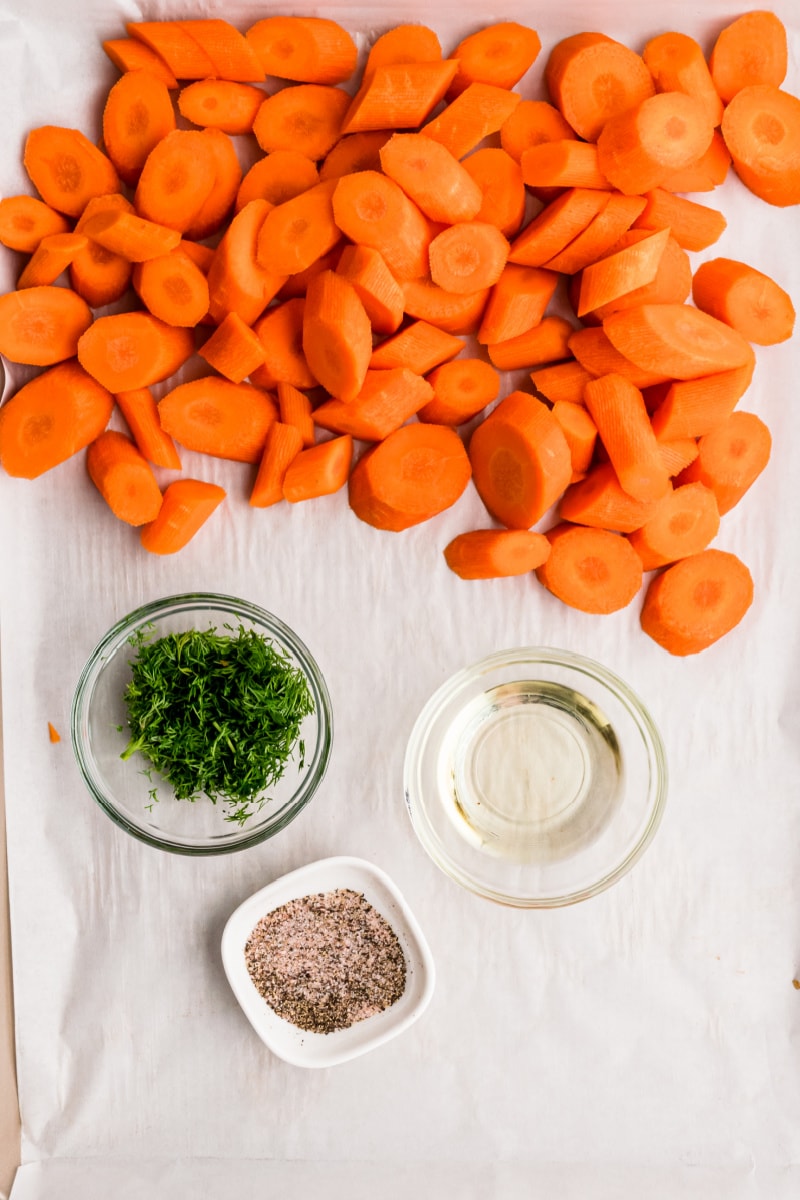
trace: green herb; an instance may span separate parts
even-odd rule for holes
[[[202,794],[231,808],[225,819],[242,824],[266,803],[265,792],[281,778],[296,748],[302,768],[305,743],[298,737],[303,718],[315,710],[304,674],[266,637],[241,626],[225,635],[213,629],[170,634],[151,642],[151,631],[140,631],[131,640],[138,654],[131,664],[132,678],[125,692],[130,740],[121,756],[124,760],[139,752],[170,783],[177,799],[194,801]],[[150,790],[151,805],[158,799],[155,788]]]

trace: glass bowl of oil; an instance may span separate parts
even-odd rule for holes
[[[561,650],[528,647],[496,653],[451,677],[425,704],[409,738],[404,767],[405,798],[414,829],[432,860],[457,883],[480,896],[517,907],[545,908],[569,905],[596,895],[620,879],[640,857],[657,831],[667,796],[667,764],[661,736],[644,705],[623,680],[594,660]]]

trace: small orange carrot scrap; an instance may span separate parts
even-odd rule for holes
[[[290,463],[299,454],[303,447],[303,440],[299,430],[295,426],[276,421],[270,425],[266,435],[262,457],[249,499],[250,505],[254,507],[268,507],[284,499],[283,487],[285,475]]]
[[[681,560],[654,577],[648,587],[640,618],[643,631],[672,655],[683,656],[698,653],[712,645],[739,624],[752,604],[754,591],[752,577],[747,567],[735,554],[715,549],[707,549]]]
[[[72,289],[51,285],[40,285],[0,294],[0,353],[13,362],[39,366],[51,365],[74,356],[81,338],[92,324],[92,313],[85,301]]]
[[[148,388],[141,388],[116,394],[115,401],[126,422],[136,444],[142,455],[155,466],[179,471],[181,467],[180,458],[171,437],[164,432],[160,423],[156,401]]]
[[[57,211],[72,217],[78,217],[89,200],[94,197],[120,191],[120,180],[110,159],[78,130],[49,125],[35,128],[28,134],[25,144],[23,162],[28,175],[43,201]]]
[[[698,308],[722,321],[739,332],[749,341],[758,345],[773,345],[788,340],[793,333],[796,315],[790,296],[772,278],[742,262],[727,258],[717,258],[701,264],[695,273],[692,288],[693,301]]]
[[[537,577],[542,584],[564,603],[581,611],[596,614],[609,614],[625,608],[639,592],[642,582],[642,563],[627,539],[606,529],[561,523],[546,533],[551,546],[550,555],[537,570]]]
[[[433,398],[417,411],[417,419],[429,423],[453,426],[462,424],[472,419],[497,398],[500,382],[498,372],[488,363],[478,358],[461,358],[440,365],[427,376],[427,381],[433,389]]]
[[[353,438],[345,434],[300,451],[290,462],[284,476],[283,485],[283,497],[291,503],[297,503],[338,492],[347,481],[352,461],[353,447]]]
[[[434,517],[455,504],[467,487],[471,473],[470,462],[460,437],[449,427],[416,422],[398,428],[361,458],[351,472],[349,483],[349,504],[357,518],[378,529],[400,532]]]
[[[424,321],[413,321],[399,332],[379,343],[372,352],[369,364],[371,370],[406,367],[420,375],[426,375],[436,367],[458,355],[465,347],[464,341]]]
[[[151,466],[128,436],[115,430],[106,430],[90,444],[87,453],[87,468],[89,476],[115,516],[127,524],[139,527],[155,519],[161,507],[162,495]]]
[[[160,555],[172,554],[184,548],[202,527],[226,496],[225,490],[217,485],[191,478],[181,478],[170,483],[164,492],[160,511],[154,521],[140,529],[140,542],[145,550]]]
[[[167,393],[158,404],[159,417],[163,430],[187,449],[239,462],[256,463],[260,460],[267,431],[278,415],[276,404],[270,395],[246,383],[236,384],[216,376],[206,376],[177,386]]]
[[[224,319],[209,338],[198,351],[199,356],[217,371],[233,382],[240,383],[265,361],[266,353],[264,346],[258,336],[241,318],[236,312],[230,312]]]
[[[166,134],[175,129],[176,121],[168,86],[164,80],[146,71],[128,71],[110,88],[103,111],[102,125],[105,150],[121,179],[129,185],[135,185],[148,154]]]
[[[550,554],[550,543],[543,534],[527,530],[492,530],[473,530],[457,536],[445,547],[444,556],[448,566],[459,577],[466,580],[479,580],[524,575],[540,566]]]
[[[346,434],[363,441],[381,441],[402,425],[433,398],[433,388],[425,379],[406,368],[368,370],[361,392],[355,399],[345,402],[335,399],[327,400],[313,409],[314,424],[333,433]]]
[[[48,733],[50,744],[58,744],[61,740],[61,735],[52,723],[48,722]]]
[[[334,84],[346,81],[354,73],[358,53],[356,44],[351,36],[341,25],[330,19],[314,17],[273,16],[261,19],[246,30],[245,37],[254,51],[264,74],[303,83]]]
[[[85,250],[88,244],[88,239],[83,233],[54,233],[43,237],[17,280],[17,289],[36,286],[46,286],[54,283],[75,259],[76,255]]]
[[[367,313],[356,291],[344,277],[332,271],[326,271],[315,277],[308,285],[303,320],[303,350],[310,369],[317,381],[335,398],[347,402],[358,396],[369,368],[372,351],[372,331]]]

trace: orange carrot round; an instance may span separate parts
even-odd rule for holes
[[[268,153],[277,150],[295,150],[303,153],[313,160],[321,159],[332,149],[340,135],[343,119],[350,101],[349,95],[340,88],[315,84],[301,84],[294,87],[283,89],[264,99],[253,121],[252,130],[261,148]]]
[[[175,129],[175,116],[167,84],[147,71],[129,71],[113,85],[108,94],[103,112],[102,125],[105,150],[122,180],[130,185],[135,185],[148,154],[165,135]]]
[[[417,62],[435,62],[441,60],[442,52],[437,34],[427,26],[419,24],[400,24],[388,30],[379,36],[370,48],[364,71],[366,75],[379,66]]]
[[[453,51],[451,57],[458,60],[459,68],[450,90],[451,95],[460,94],[470,83],[480,82],[511,90],[533,64],[541,49],[541,41],[535,30],[518,22],[506,21],[486,26],[461,40]]]
[[[102,46],[112,63],[122,72],[145,70],[163,81],[169,89],[178,88],[178,82],[173,73],[161,56],[143,42],[130,37],[104,40]]]
[[[699,98],[706,106],[714,127],[720,124],[723,112],[723,104],[713,80],[701,46],[692,38],[679,32],[667,32],[648,41],[642,53],[643,60],[651,72],[659,91],[679,91]]]
[[[362,171],[338,178],[333,195],[333,215],[338,228],[355,243],[368,246],[379,251],[397,279],[413,279],[428,274],[428,250],[431,238],[427,221],[417,206],[394,181],[376,171]]]
[[[734,507],[749,489],[765,468],[770,459],[772,442],[769,429],[756,414],[737,409],[729,417],[698,440],[698,456],[678,477],[680,483],[701,482],[715,493],[720,514],[724,515]]]
[[[536,571],[538,580],[566,605],[588,613],[609,614],[625,608],[638,593],[642,583],[642,566],[640,560],[627,539],[607,530],[563,523],[546,532],[551,548],[550,555]]]
[[[481,358],[459,358],[436,367],[427,377],[428,383],[433,387],[434,395],[417,413],[419,420],[435,424],[455,426],[465,423],[475,417],[498,397],[500,382],[498,372]]]
[[[186,254],[177,249],[172,252],[138,264],[134,274],[134,284],[145,306],[152,315],[172,326],[195,327],[209,311],[209,291],[206,276]]]
[[[380,149],[380,161],[384,173],[394,180],[431,220],[450,224],[475,218],[482,204],[482,194],[478,186],[463,166],[444,146],[422,134],[394,134]]]
[[[168,378],[190,357],[194,349],[194,339],[191,330],[168,325],[146,312],[127,312],[98,317],[77,342],[77,356],[82,366],[95,378],[113,393],[145,387]]]
[[[581,137],[594,142],[609,119],[635,106],[655,92],[652,75],[641,57],[621,43],[598,33],[581,33],[562,40],[552,50],[545,69],[545,79],[550,96],[572,129]]]
[[[794,331],[795,311],[790,297],[772,278],[741,262],[727,258],[717,258],[701,264],[694,275],[692,290],[693,300],[697,307],[729,325],[750,341],[759,345],[772,345],[788,340]]]
[[[245,33],[245,37],[254,51],[265,74],[295,81],[325,84],[342,83],[351,76],[356,67],[357,47],[351,35],[338,23],[329,19],[313,17],[273,16],[256,21]]]
[[[256,463],[260,460],[268,428],[278,415],[274,400],[266,393],[246,383],[236,384],[215,376],[206,376],[175,387],[162,398],[158,405],[159,417],[163,430],[188,449],[239,462]]]
[[[463,160],[463,167],[480,189],[482,196],[481,206],[475,216],[476,220],[494,225],[509,239],[517,234],[524,220],[527,198],[521,169],[516,161],[501,148],[487,147],[476,150]]]
[[[448,566],[459,577],[466,580],[479,580],[515,576],[526,574],[541,566],[550,554],[550,544],[545,535],[527,530],[492,530],[473,530],[457,536],[445,547],[444,556]]]
[[[779,87],[785,78],[788,60],[787,34],[784,25],[776,14],[761,9],[743,14],[722,30],[718,36],[709,56],[709,68],[716,90],[727,105],[743,87],[758,84],[766,84]]]
[[[706,549],[669,567],[652,580],[647,591],[641,614],[641,629],[670,653],[679,657],[696,654],[712,645],[739,624],[752,604],[754,590],[752,576],[743,562],[735,554],[715,549]]]
[[[26,171],[42,199],[52,208],[71,217],[79,217],[90,198],[120,191],[120,181],[112,162],[78,130],[49,125],[33,129],[26,138],[23,161]]]
[[[372,330],[366,311],[356,291],[346,279],[332,271],[326,271],[312,279],[307,291],[303,321],[303,348],[311,373],[332,397],[345,401],[355,399],[362,387],[372,354]]]
[[[85,301],[71,289],[50,285],[42,285],[0,295],[0,352],[13,362],[39,366],[51,365],[74,356],[81,338],[92,324],[92,313]]]
[[[135,206],[138,214],[156,223],[184,232],[189,228],[214,186],[216,171],[215,159],[209,141],[201,131],[177,129],[168,134],[153,147],[142,168],[135,193]]]
[[[320,180],[337,179],[344,175],[366,170],[381,171],[380,150],[393,134],[391,130],[368,130],[342,136],[325,157],[319,168]]]
[[[800,99],[772,85],[761,84],[746,87],[737,92],[725,110],[721,128],[737,174],[748,189],[768,203],[783,207],[800,203]]]
[[[197,126],[216,128],[233,135],[243,135],[251,132],[257,114],[266,96],[263,90],[250,84],[220,79],[198,80],[186,86],[180,92],[178,98],[178,109],[182,116]]]
[[[92,481],[116,517],[126,523],[135,526],[143,525],[155,519],[161,507],[162,495],[151,466],[128,436],[117,431],[106,430],[90,444],[87,453],[87,470]]]
[[[0,202],[0,243],[10,249],[25,253],[32,254],[44,237],[67,232],[71,226],[64,215],[57,212],[38,198],[27,195],[4,197]]]
[[[713,136],[714,124],[701,100],[680,92],[662,92],[650,97],[606,122],[597,140],[598,166],[611,185],[625,194],[642,194],[658,186],[672,173],[691,165],[708,149]]]
[[[716,498],[712,490],[699,483],[689,483],[678,487],[668,493],[660,503],[654,516],[637,530],[629,534],[629,540],[639,556],[646,572],[703,551],[718,533],[720,522],[720,516]]]
[[[508,257],[509,243],[496,226],[477,221],[463,221],[439,233],[431,242],[429,249],[430,273],[434,283],[446,290],[457,293],[471,293],[493,285],[499,280]]]
[[[451,292],[439,287],[426,277],[403,281],[402,288],[406,315],[424,320],[452,334],[467,334],[475,332],[479,326],[491,291],[486,287],[475,292],[459,294]]]
[[[669,304],[647,304],[614,312],[605,319],[603,328],[614,347],[637,366],[676,379],[690,379],[742,366],[752,360],[753,350],[743,336],[720,321],[689,305]]]

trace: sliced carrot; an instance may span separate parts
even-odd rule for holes
[[[193,124],[204,128],[212,127],[233,135],[250,133],[253,129],[255,118],[266,97],[264,91],[250,84],[220,79],[197,80],[182,88],[178,97],[178,108],[181,115]]]
[[[183,233],[187,239],[198,241],[218,232],[232,211],[242,180],[242,171],[233,140],[220,129],[208,128],[201,133],[213,161],[214,179],[211,190]]]
[[[241,318],[236,312],[231,312],[224,319],[197,353],[211,366],[231,381],[237,383],[241,382],[266,360],[266,350],[258,336]]]
[[[283,497],[291,503],[297,503],[338,492],[347,481],[352,461],[353,441],[349,435],[345,434],[300,451],[290,462],[284,476],[283,485]]]
[[[303,441],[300,431],[294,426],[275,421],[268,427],[261,459],[255,481],[249,497],[249,504],[254,507],[268,507],[284,499],[283,487],[285,475],[290,464],[303,448]]]
[[[463,160],[463,167],[480,189],[482,196],[481,206],[475,216],[476,220],[494,225],[509,239],[518,233],[524,219],[526,207],[526,193],[521,169],[516,161],[502,149],[494,147],[485,147],[474,152]]]
[[[466,170],[445,146],[423,134],[403,133],[393,135],[380,149],[380,161],[384,173],[394,180],[428,217],[435,221],[451,224],[461,221],[469,221],[476,217],[482,203],[482,194],[478,186]]]
[[[143,303],[150,313],[172,326],[194,327],[206,316],[209,306],[209,290],[206,277],[190,258],[177,248],[171,253],[147,260],[136,265],[133,277],[134,285]]]
[[[752,604],[753,596],[753,579],[748,569],[737,556],[725,551],[706,549],[669,567],[650,582],[641,613],[641,628],[668,652],[679,657],[698,653],[712,645],[738,625]]]
[[[720,517],[715,494],[701,483],[688,483],[671,490],[660,503],[654,516],[637,530],[629,534],[629,540],[642,562],[643,570],[649,571],[705,550],[719,530]]]
[[[282,89],[263,100],[253,121],[252,130],[261,148],[268,153],[278,150],[294,150],[305,154],[312,160],[321,159],[331,150],[343,131],[343,119],[350,103],[349,94],[337,87],[318,84],[301,84]]]
[[[259,236],[267,215],[272,210],[267,200],[252,200],[232,220],[219,243],[208,274],[209,296],[209,312],[213,320],[220,323],[229,312],[236,312],[246,325],[252,325],[286,281],[286,274],[279,274],[260,265],[257,259],[257,251]]]
[[[478,221],[462,221],[438,234],[431,242],[429,248],[430,273],[433,282],[446,290],[457,293],[471,293],[494,285],[499,279],[508,259],[509,243],[496,226]]]
[[[72,289],[44,284],[0,295],[0,352],[13,362],[39,366],[51,365],[75,356],[80,339],[92,323],[92,313],[85,301]]]
[[[762,420],[753,413],[738,410],[698,440],[698,456],[679,476],[679,483],[699,482],[710,488],[716,496],[720,514],[724,515],[736,505],[764,470],[769,461],[772,445],[770,432]]]
[[[442,56],[441,46],[437,34],[430,28],[421,24],[401,24],[386,31],[377,38],[370,48],[364,70],[365,75],[370,73],[378,66],[419,62],[435,62],[441,60]]]
[[[112,162],[78,130],[58,126],[46,125],[34,129],[28,134],[25,144],[23,161],[27,174],[44,202],[57,211],[78,218],[89,200],[94,197],[120,191],[120,181]]]
[[[726,105],[746,86],[764,84],[779,87],[785,78],[788,62],[788,53],[786,29],[777,14],[764,10],[757,10],[743,14],[722,30],[716,39],[709,58],[709,68],[716,90]]]
[[[107,154],[121,179],[129,185],[135,185],[147,157],[158,142],[168,133],[175,129],[176,121],[168,86],[164,80],[146,71],[128,71],[110,88],[104,108],[102,120],[103,142]]]
[[[670,234],[668,228],[653,233],[649,236],[588,265],[582,272],[577,312],[579,318],[630,293],[653,282],[656,277]]]
[[[772,278],[741,262],[727,258],[716,258],[700,265],[694,275],[692,293],[695,306],[735,329],[751,342],[760,345],[773,345],[788,340],[793,332],[796,314],[790,297]]]
[[[653,76],[657,90],[662,92],[679,91],[700,99],[706,107],[713,126],[719,126],[724,107],[713,80],[701,46],[692,38],[679,32],[667,32],[648,41],[642,53],[643,60]]]
[[[609,200],[610,193],[596,189],[570,188],[543,209],[525,228],[511,245],[509,256],[511,262],[532,266],[543,266],[581,234],[605,207]]]
[[[636,499],[644,501],[658,499],[670,489],[669,478],[660,457],[657,443],[640,390],[622,376],[610,374],[591,381],[584,387],[584,401],[623,489]]]
[[[541,363],[550,363],[570,357],[570,341],[575,329],[564,317],[548,316],[528,331],[504,341],[487,344],[487,352],[492,363],[499,370],[513,370],[532,367]]]
[[[428,272],[428,250],[431,240],[428,223],[419,209],[394,181],[374,171],[363,171],[341,177],[335,184],[333,196],[333,214],[337,227],[355,243],[368,246],[379,251],[393,275],[399,280],[419,278]]]
[[[424,126],[423,133],[446,146],[457,159],[461,159],[477,147],[482,140],[492,134],[497,133],[521,100],[520,94],[488,83],[475,82],[469,84],[445,109]]]
[[[458,69],[458,64],[453,59],[385,65],[376,67],[365,76],[344,117],[341,130],[342,134],[389,129],[399,130],[419,128],[443,98]]]
[[[304,83],[337,84],[349,79],[355,70],[358,52],[356,44],[351,36],[340,24],[330,19],[314,17],[274,16],[261,19],[247,29],[245,36],[254,51],[265,74]]]
[[[206,376],[177,386],[167,393],[158,404],[159,417],[163,430],[187,449],[239,462],[256,463],[260,460],[267,431],[278,415],[276,404],[270,395],[246,383],[236,384],[216,376]]]
[[[308,190],[320,181],[317,165],[305,155],[294,149],[275,151],[256,161],[244,176],[238,189],[234,209],[239,212],[251,199],[265,199],[273,205],[278,205]]]
[[[541,49],[541,41],[536,31],[529,27],[513,21],[505,21],[486,26],[461,40],[452,53],[452,58],[458,60],[459,68],[450,90],[451,95],[458,95],[471,83],[479,82],[509,89],[513,88],[534,63]]]
[[[703,250],[717,241],[727,227],[727,221],[721,212],[683,197],[674,195],[660,187],[647,193],[645,207],[634,223],[634,228],[652,230],[669,230],[680,246],[689,251]]]
[[[418,419],[429,423],[456,426],[469,421],[480,413],[498,397],[500,383],[498,372],[488,363],[481,359],[473,358],[460,358],[442,364],[427,375],[427,381],[433,389],[433,398],[417,411]]]
[[[543,142],[524,151],[520,163],[525,184],[533,188],[559,188],[578,187],[602,189],[611,187],[599,165],[597,146],[593,143],[582,142],[574,138],[568,138],[555,141]]]
[[[88,246],[77,253],[70,266],[70,282],[72,287],[93,308],[103,307],[119,300],[125,293],[131,280],[132,266],[128,260],[107,250],[98,243],[89,238]],[[110,208],[119,208],[133,212],[132,205],[119,193],[113,193],[107,196],[94,198],[88,202],[75,227],[75,232],[82,233],[85,225],[91,217]]]
[[[341,237],[340,227],[335,218],[333,198],[337,184],[335,180],[320,183],[270,210],[265,217],[258,237],[257,256],[260,266],[274,274],[287,276],[304,270],[334,247]]]
[[[604,321],[611,313],[643,304],[682,304],[691,294],[692,265],[687,253],[669,233],[655,275],[651,282],[627,292],[586,314],[584,319]],[[615,253],[634,245],[648,236],[648,231],[632,229],[623,234],[611,252]],[[578,280],[578,295],[580,290],[580,279],[574,276],[568,287],[571,296],[574,283]]]
[[[169,89],[178,88],[178,82],[173,73],[161,56],[144,43],[133,38],[124,38],[103,40],[102,46],[112,63],[122,72],[144,70],[163,81]]]
[[[310,370],[318,382],[335,398],[346,402],[355,399],[360,392],[369,367],[372,350],[372,330],[366,311],[355,289],[344,277],[332,271],[326,271],[315,277],[308,286],[303,321],[303,348]]]
[[[646,198],[612,193],[605,205],[578,236],[571,241],[545,265],[550,270],[567,274],[575,274],[612,251],[618,241],[636,220],[646,206]]]
[[[180,458],[172,440],[161,427],[156,402],[148,387],[117,393],[115,400],[142,455],[155,466],[176,470],[181,468]]]
[[[402,290],[378,251],[366,246],[349,245],[344,248],[336,268],[337,272],[353,286],[366,311],[374,332],[386,334],[396,332],[403,319],[404,299]]]
[[[319,174],[321,180],[337,179],[344,175],[366,170],[381,171],[380,149],[392,135],[391,130],[370,130],[346,135],[339,139],[320,165]]]
[[[57,466],[88,445],[106,428],[113,410],[113,396],[87,373],[76,361],[69,360],[50,368],[23,385],[0,409],[0,463],[8,475],[32,479]]]
[[[450,292],[435,285],[429,277],[402,281],[405,311],[407,315],[424,320],[450,333],[457,334],[467,334],[475,332],[479,327],[491,290],[487,288],[471,293],[459,294]]]
[[[17,289],[35,286],[46,286],[54,283],[58,278],[70,265],[78,254],[84,251],[88,245],[88,239],[83,233],[58,233],[45,236],[40,242],[17,280]]]
[[[223,487],[188,477],[171,482],[164,492],[160,512],[153,522],[143,527],[140,532],[140,543],[146,551],[161,555],[172,554],[185,547],[202,527],[226,496]]]
[[[216,73],[213,61],[195,39],[176,21],[152,21],[132,22],[126,23],[126,30],[129,35],[147,46],[166,62],[176,79],[199,79],[213,77]]]
[[[569,447],[561,427],[545,404],[517,390],[508,395],[477,428],[470,439],[469,454],[476,488],[491,515],[506,527],[526,529],[534,525],[555,502],[570,482],[572,471]]]
[[[312,413],[312,405],[310,399],[301,391],[289,383],[279,381],[277,389],[280,423],[293,426],[300,432],[302,448],[307,448],[315,443],[315,430]]]
[[[134,199],[136,210],[140,217],[182,232],[189,229],[214,186],[216,174],[216,162],[210,142],[201,131],[177,129],[163,137],[153,148],[145,161],[139,176]]]
[[[316,425],[335,433],[347,434],[364,441],[381,441],[402,425],[433,398],[433,388],[427,381],[407,368],[368,370],[360,395],[347,403],[334,399],[326,401],[314,409],[313,418]]]
[[[141,262],[167,254],[178,246],[181,238],[177,230],[144,218],[120,208],[108,208],[89,218],[83,225],[82,232],[108,250],[132,262]]]
[[[598,433],[597,426],[587,410],[583,405],[560,400],[554,403],[551,411],[561,427],[570,450],[572,469],[572,480],[586,475],[592,460]]]
[[[545,80],[550,97],[572,129],[582,138],[595,142],[608,120],[635,106],[654,93],[654,83],[650,72],[641,57],[619,42],[598,33],[582,33],[564,38],[551,51],[545,70]]]
[[[483,344],[496,343],[526,333],[541,322],[558,284],[558,275],[552,271],[508,263],[491,292],[478,333],[478,341]]]
[[[426,322],[418,320],[412,322],[399,332],[381,342],[373,351],[370,360],[370,369],[388,369],[405,366],[419,375],[426,375],[436,367],[458,355],[465,347],[465,341]]]
[[[132,390],[165,380],[187,361],[194,351],[194,339],[191,330],[168,325],[146,312],[126,312],[98,317],[77,342],[77,356],[82,366],[112,393]]]
[[[51,744],[58,744],[61,740],[61,735],[52,723],[48,722],[48,736]]]
[[[715,128],[712,139],[706,152],[693,164],[679,171],[671,173],[662,181],[661,188],[673,192],[690,192],[711,191],[725,182],[731,165],[731,157],[719,128]]]
[[[583,392],[585,384],[594,376],[574,358],[564,362],[546,366],[537,367],[530,375],[538,398],[548,400],[553,406],[560,401],[577,404],[583,404]]]
[[[550,553],[550,543],[543,534],[527,530],[492,530],[473,530],[457,536],[445,547],[444,557],[451,570],[461,578],[467,580],[489,579],[522,575],[534,570],[544,562]]]
[[[150,464],[127,435],[113,430],[105,430],[90,444],[87,454],[87,468],[89,476],[115,516],[127,524],[139,526],[154,520],[160,509],[162,498],[161,492]]]
[[[213,75],[221,81],[250,82],[263,81],[265,73],[251,45],[239,31],[226,19],[210,19],[181,20],[177,23],[205,52],[213,64]]]
[[[500,132],[501,147],[517,162],[521,162],[523,153],[529,148],[545,143],[576,137],[575,132],[555,106],[544,100],[535,100],[523,99],[503,123]]]
[[[561,523],[546,533],[551,547],[550,555],[537,570],[537,577],[542,584],[565,604],[584,612],[599,614],[609,614],[625,608],[639,592],[642,582],[642,566],[640,560],[627,539],[606,529]]]
[[[753,350],[743,336],[715,318],[689,305],[683,304],[648,304],[622,310],[606,317],[603,328],[613,346],[638,367],[676,379],[691,379],[743,366],[752,360]]]
[[[560,501],[558,510],[560,518],[567,522],[624,533],[631,533],[652,518],[663,498],[652,500],[639,500],[624,491],[610,463],[601,463],[592,467],[582,480],[573,483],[564,493]]]
[[[644,100],[638,105],[610,119],[603,128],[597,142],[599,168],[613,187],[625,194],[643,194],[659,186],[670,174],[692,165],[706,152],[712,140],[714,125],[701,100],[680,92],[661,92]]]
[[[0,243],[10,249],[30,254],[34,253],[43,237],[69,232],[70,224],[64,215],[56,211],[39,199],[28,195],[20,195],[0,199]]]
[[[800,203],[800,99],[767,83],[744,88],[736,94],[726,108],[722,124],[722,132],[737,174],[748,189],[768,203],[783,207]]]
[[[251,381],[259,387],[273,388],[282,382],[289,383],[298,388],[313,388],[318,382],[307,361],[303,345],[305,297],[297,297],[270,308],[254,323],[253,330],[263,347],[264,362],[251,372]]]
[[[600,327],[587,327],[571,333],[568,343],[569,351],[583,368],[596,377],[612,373],[622,375],[638,388],[647,388],[664,382],[670,379],[669,374],[641,367],[635,364],[613,345],[604,329]]]
[[[432,424],[412,423],[396,430],[361,458],[351,472],[349,484],[349,505],[359,519],[378,529],[400,532],[434,517],[453,505],[461,497],[469,482],[471,471],[469,459],[459,436],[450,428]]]
[[[727,419],[750,385],[755,364],[754,360],[743,367],[686,381],[675,381],[670,384],[652,415],[652,426],[659,440],[700,437]]]

